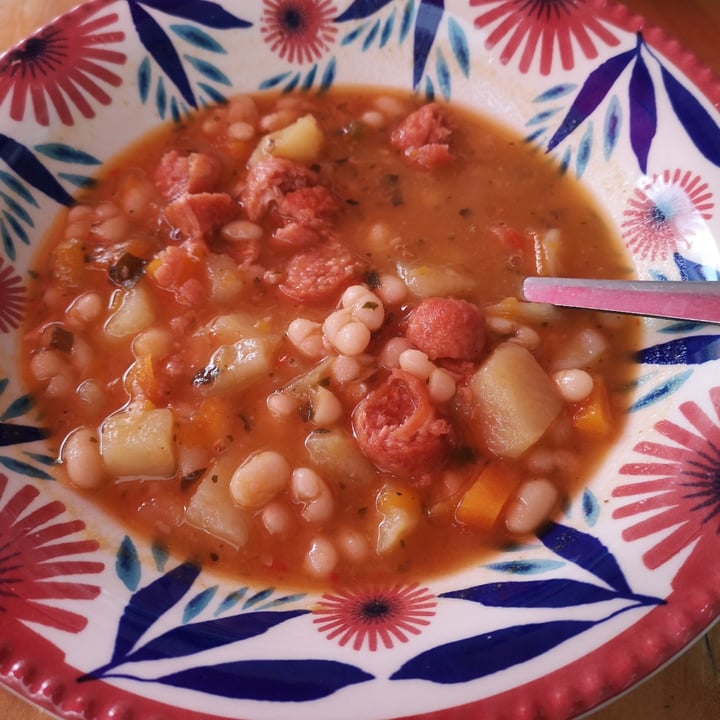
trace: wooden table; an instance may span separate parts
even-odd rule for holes
[[[591,720],[715,720],[720,717],[720,624],[716,626],[667,667],[620,699],[593,713]],[[666,29],[720,74],[720,0],[625,0],[627,5],[636,10],[651,22]],[[8,47],[53,17],[78,4],[78,0],[0,0],[0,50]],[[0,688],[0,719],[5,720],[48,720],[48,715]]]

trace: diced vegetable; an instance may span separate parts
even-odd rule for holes
[[[359,483],[364,484],[369,483],[375,474],[375,469],[368,459],[363,455],[354,439],[346,431],[339,429],[326,430],[322,429],[311,432],[305,440],[305,445],[313,463],[322,469],[323,474],[339,483],[348,482],[355,484]]]
[[[461,296],[470,292],[476,287],[476,282],[472,277],[447,266],[433,266],[423,265],[415,266],[398,263],[397,268],[399,275],[412,293],[418,297],[436,297],[453,295]]]
[[[317,158],[324,139],[323,132],[312,113],[299,118],[293,123],[281,129],[264,136],[255,150],[250,160],[251,165],[269,155],[288,159],[307,164],[314,162]]]
[[[595,376],[592,391],[586,399],[579,404],[572,416],[573,425],[581,431],[601,436],[609,434],[612,428],[612,414],[607,389],[601,376]]]
[[[538,275],[545,276],[555,276],[559,275],[562,267],[561,250],[562,243],[561,242],[562,237],[559,229],[552,228],[543,232],[534,233],[534,244],[536,271]]]
[[[61,288],[66,289],[81,287],[84,281],[86,264],[85,251],[83,244],[79,239],[71,238],[60,242],[51,254],[51,270],[53,278]]]
[[[422,515],[421,503],[418,495],[403,486],[391,484],[383,485],[377,495],[376,502],[376,508],[381,518],[377,529],[376,550],[378,554],[388,553],[398,548],[406,537],[410,535],[420,522]]]
[[[554,383],[527,349],[517,343],[507,342],[498,346],[472,377],[469,384],[473,395],[474,410],[477,421],[476,431],[489,450],[498,457],[515,459],[519,457],[541,437],[560,413],[563,403]]]
[[[560,310],[552,305],[544,303],[533,303],[521,301],[514,297],[508,297],[495,304],[484,308],[487,318],[495,317],[507,319],[513,322],[533,325],[555,323],[562,320],[562,314]]]
[[[139,477],[169,477],[174,475],[176,467],[176,454],[174,440],[174,421],[171,409],[129,409],[110,415],[103,424],[101,430],[101,452],[106,469],[111,475],[135,479]]]
[[[247,512],[233,503],[229,488],[229,473],[226,460],[221,460],[213,465],[205,474],[188,505],[185,516],[188,523],[226,541],[237,548],[245,545],[248,540],[251,518]]]
[[[484,467],[461,498],[456,509],[456,519],[463,524],[468,525],[481,532],[490,532],[495,528],[505,506],[513,495],[518,485],[519,479],[517,470],[500,462],[492,462]]]
[[[228,255],[215,253],[208,256],[207,261],[208,276],[210,281],[210,295],[212,300],[222,303],[227,303],[239,298],[245,287],[245,279],[236,262]]]
[[[249,386],[253,381],[270,372],[273,364],[273,358],[278,339],[270,336],[245,338],[233,344],[220,346],[213,354],[208,365],[195,375],[194,384],[209,393],[238,392]]]
[[[152,299],[146,287],[141,281],[128,291],[119,291],[123,293],[121,303],[108,319],[105,325],[105,330],[108,335],[119,338],[128,337],[148,328],[157,318]]]

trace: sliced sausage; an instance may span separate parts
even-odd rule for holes
[[[184,155],[175,150],[171,150],[163,154],[155,174],[155,184],[158,190],[168,199],[173,199],[186,193],[198,193],[211,192],[217,187],[222,171],[222,166],[220,160],[214,156],[206,153],[192,153]]]
[[[420,169],[429,170],[445,165],[452,159],[448,142],[452,133],[447,124],[439,103],[429,103],[410,114],[391,134],[391,142],[394,147],[402,152],[411,163]]]
[[[284,294],[296,300],[307,302],[327,300],[337,295],[348,286],[359,279],[364,269],[363,263],[348,250],[335,243],[327,243],[302,250],[293,256],[286,268],[279,287]]]
[[[164,209],[164,217],[171,226],[173,230],[178,232],[182,238],[198,239],[206,238],[208,234],[228,223],[238,216],[239,210],[238,206],[232,198],[227,193],[198,193],[190,194],[186,193],[171,201]]]
[[[357,406],[352,417],[353,429],[359,446],[365,455],[381,469],[404,475],[425,474],[441,465],[446,459],[453,446],[454,440],[453,428],[447,420],[440,416],[430,399],[424,381],[404,371],[395,369],[385,382],[372,391]]]
[[[407,321],[406,337],[414,346],[425,353],[433,360],[440,358],[474,361],[482,357],[485,345],[485,320],[483,312],[475,305],[467,301],[453,298],[434,297],[423,300],[410,314]]]

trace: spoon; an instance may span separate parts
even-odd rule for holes
[[[662,281],[606,280],[541,277],[526,277],[523,283],[522,290],[525,300],[562,306],[606,311],[663,318],[720,323],[720,281]]]

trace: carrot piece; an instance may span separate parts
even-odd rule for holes
[[[601,436],[609,434],[612,428],[612,413],[607,389],[602,377],[595,376],[593,390],[586,400],[579,403],[572,416],[573,425],[579,430],[588,433]]]
[[[218,441],[227,441],[232,434],[233,428],[232,414],[226,401],[219,397],[209,397],[202,401],[199,407],[192,417],[192,429],[196,443],[200,438],[206,447],[211,447]]]
[[[455,512],[455,516],[457,521],[480,531],[489,532],[494,529],[504,507],[513,494],[519,482],[519,478],[516,471],[502,463],[494,462],[485,466],[461,498]]]

